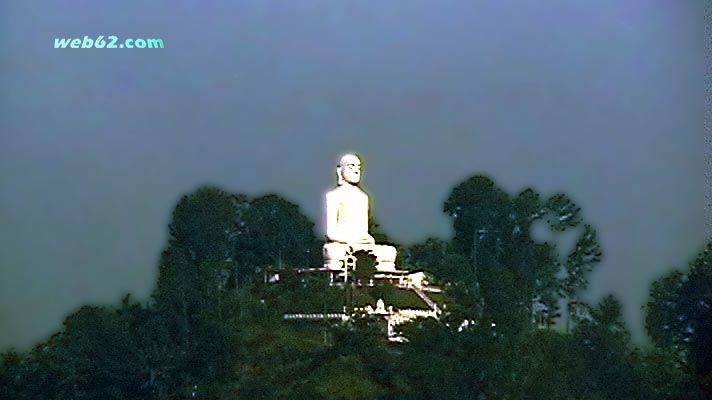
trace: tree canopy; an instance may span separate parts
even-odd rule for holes
[[[650,337],[657,346],[670,350],[684,361],[687,368],[693,369],[698,376],[708,394],[712,395],[712,240],[688,265],[687,270],[676,270],[654,282],[651,291],[651,297],[646,306],[646,328]]]
[[[481,320],[483,324],[516,331],[531,328],[532,320],[551,325],[559,315],[559,301],[576,304],[578,294],[588,285],[587,275],[600,260],[601,250],[595,229],[589,224],[584,223],[579,207],[565,194],[555,194],[545,201],[530,187],[511,197],[486,176],[473,176],[458,184],[444,203],[443,210],[452,220],[454,235],[450,243],[430,239],[423,244],[414,246],[410,252],[411,262],[415,264],[431,262],[436,274],[446,275],[455,286],[467,285],[465,292],[481,296],[480,315],[471,315],[470,318]],[[581,227],[580,238],[565,258],[558,253],[556,243],[538,242],[532,238],[532,225],[541,219],[555,233]],[[448,259],[447,263],[431,259],[436,254],[440,254],[440,260]],[[424,259],[424,254],[430,254],[431,260]],[[452,293],[464,292],[461,287]]]
[[[440,319],[418,319],[402,327],[405,343],[387,342],[382,319],[374,318],[285,322],[284,314],[308,310],[318,313],[336,312],[348,303],[347,289],[331,284],[326,275],[304,274],[302,268],[321,264],[321,243],[314,234],[314,225],[295,204],[275,194],[253,198],[212,187],[203,187],[179,199],[169,226],[170,236],[159,261],[157,282],[151,300],[139,303],[127,295],[117,306],[85,306],[68,315],[61,330],[27,352],[7,351],[0,360],[0,392],[3,398],[28,400],[93,399],[408,399],[596,399],[702,400],[710,379],[710,313],[712,278],[710,245],[682,272],[673,272],[653,284],[646,325],[656,347],[635,348],[621,317],[621,305],[612,295],[591,306],[578,298],[602,253],[595,230],[569,196],[558,193],[545,200],[532,188],[511,196],[485,176],[473,176],[454,187],[442,208],[453,224],[453,238],[433,238],[408,246],[400,246],[399,265],[422,271],[445,290],[444,311]],[[544,223],[552,234],[572,230],[579,236],[572,249],[560,249],[556,241],[538,242],[531,233],[535,223]],[[363,285],[374,277],[373,257],[361,253],[355,276]],[[572,330],[556,327],[560,303],[568,304]],[[396,289],[376,285],[363,291],[379,298]],[[267,283],[267,270],[280,276],[277,284]]]

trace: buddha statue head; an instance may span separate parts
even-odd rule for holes
[[[358,156],[351,154],[347,154],[341,157],[337,170],[337,182],[339,186],[347,183],[355,186],[359,184],[361,177],[361,162]]]

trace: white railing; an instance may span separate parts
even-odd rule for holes
[[[341,313],[329,313],[325,314],[321,313],[293,313],[291,314],[284,314],[283,318],[286,320],[292,320],[296,319],[305,320],[312,320],[335,319],[340,319],[345,320],[349,318],[348,315]]]

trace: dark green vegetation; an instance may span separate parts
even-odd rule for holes
[[[350,323],[323,321],[284,321],[284,312],[340,312],[345,302],[344,290],[330,285],[324,275],[297,273],[294,268],[320,265],[322,242],[314,235],[314,226],[295,204],[273,195],[253,199],[205,187],[181,199],[173,214],[170,239],[160,261],[158,281],[150,302],[139,303],[126,296],[118,307],[83,307],[66,318],[63,329],[26,353],[5,352],[0,367],[0,398],[18,399],[464,399],[702,399],[712,380],[712,246],[698,256],[685,271],[671,273],[654,284],[647,310],[647,329],[656,347],[635,348],[621,319],[620,303],[610,295],[596,305],[587,305],[577,297],[586,286],[588,274],[602,257],[594,227],[583,221],[578,207],[563,193],[544,200],[531,188],[510,196],[485,177],[474,176],[455,187],[443,207],[455,227],[452,240],[432,239],[400,249],[400,266],[427,271],[443,287],[446,306],[441,320],[420,320],[402,328],[408,343],[388,344],[379,320],[360,319]],[[532,226],[544,223],[552,234],[571,230],[579,237],[570,251],[560,254],[555,242],[541,242],[532,237]],[[371,303],[379,296],[406,305],[413,300],[387,286],[355,288],[352,301]],[[268,284],[268,269],[280,271],[280,283]],[[370,271],[363,269],[358,279],[368,280]]]

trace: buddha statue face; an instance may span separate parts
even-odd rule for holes
[[[361,164],[360,159],[356,156],[352,154],[347,154],[341,158],[337,172],[339,180],[339,185],[343,184],[344,181],[348,183],[353,185],[357,185],[360,181],[361,168]]]

